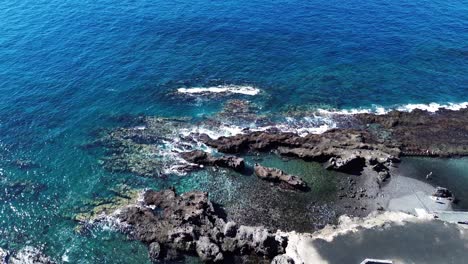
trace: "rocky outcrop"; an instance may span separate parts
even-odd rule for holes
[[[359,114],[354,117],[367,127],[367,129],[379,136],[386,142],[396,142],[400,145],[403,155],[415,156],[464,156],[468,155],[468,108],[464,108],[456,111],[441,109],[435,112],[430,112],[417,109],[410,112],[392,111],[384,115],[366,114]]]
[[[442,187],[437,187],[435,191],[432,195],[432,196],[440,198],[454,198],[454,196],[452,192],[446,188]]]
[[[124,207],[116,215],[120,222],[128,227],[126,231],[134,238],[148,244],[150,257],[154,260],[179,258],[181,253],[198,255],[204,262],[219,262],[233,255],[246,255],[253,254],[271,259],[277,255],[282,254],[287,243],[285,238],[262,227],[239,226],[232,222],[225,222],[215,210],[208,198],[208,193],[195,191],[177,195],[173,189],[159,191],[146,191],[141,205]]]
[[[7,251],[0,248],[0,264],[53,264],[57,263],[49,257],[44,254],[38,249],[30,246],[26,246],[17,252],[13,254],[9,255]]]
[[[281,255],[276,256],[272,261],[271,264],[293,264],[295,263],[293,259],[285,254]]]
[[[274,168],[270,168],[262,166],[256,163],[254,167],[254,171],[257,177],[261,178],[260,179],[276,183],[278,183],[281,188],[287,189],[300,190],[305,191],[309,189],[306,182],[305,182],[299,177],[292,175],[290,175],[281,170]]]
[[[331,157],[327,162],[326,168],[351,173],[359,173],[366,164],[366,160],[363,157],[353,153],[351,154],[339,157]]]
[[[215,157],[210,154],[200,150],[194,150],[196,151],[186,152],[182,153],[181,156],[190,163],[194,163],[200,165],[216,166],[220,167],[229,168],[239,172],[244,170],[245,166],[244,160],[241,158],[233,156],[227,156]]]
[[[200,137],[209,145],[217,149],[222,152],[231,153],[239,153],[249,151],[269,151],[273,150],[281,155],[300,158],[305,160],[316,161],[326,163],[326,168],[353,174],[359,174],[365,166],[371,166],[378,174],[382,171],[389,172],[389,167],[395,162],[399,162],[400,149],[394,145],[385,145],[380,143],[367,131],[336,129],[320,134],[310,134],[304,137],[292,133],[270,132],[256,132],[228,137],[221,137],[215,140],[211,139],[205,135]]]
[[[188,119],[176,119],[152,117],[138,117],[138,126],[123,127],[104,133],[102,137],[90,144],[86,149],[103,145],[108,155],[100,161],[105,169],[116,172],[129,172],[146,177],[164,177],[172,173],[183,174],[193,169],[180,156],[180,152],[191,152],[201,141],[223,153],[236,154],[249,151],[260,152],[275,151],[282,155],[326,163],[327,168],[358,175],[364,166],[376,167],[377,180],[383,181],[390,176],[390,165],[398,160],[399,155],[445,156],[468,155],[468,108],[456,111],[441,109],[435,113],[419,110],[409,112],[393,111],[383,115],[369,114],[344,115],[336,114],[332,116],[340,128],[330,130],[322,134],[298,134],[278,131],[275,127],[273,116],[260,115],[254,106],[246,102],[234,100],[226,104],[225,109],[216,115],[195,123]],[[270,128],[264,131],[252,131],[247,127],[238,135],[214,139],[205,134],[195,133],[205,128],[209,131],[218,131],[217,127],[231,124],[237,127],[247,123]],[[230,166],[230,161],[220,160],[223,165]],[[214,136],[218,133],[209,133]]]

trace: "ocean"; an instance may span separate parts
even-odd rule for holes
[[[102,152],[85,150],[82,146],[92,141],[101,130],[127,125],[134,116],[188,117],[200,119],[220,111],[228,99],[239,98],[251,101],[265,114],[289,113],[299,109],[320,109],[324,111],[383,111],[394,108],[411,109],[415,107],[433,109],[443,105],[454,108],[466,106],[468,101],[468,2],[456,0],[377,1],[299,0],[208,1],[204,0],[185,1],[35,0],[2,0],[0,11],[0,247],[14,250],[26,245],[36,246],[59,261],[74,263],[149,263],[145,246],[133,241],[105,226],[85,235],[74,232],[75,223],[71,218],[85,202],[110,194],[109,188],[121,183],[140,188],[151,187],[158,189],[174,185],[182,191],[205,187],[202,180],[211,181],[211,177],[202,174],[153,179],[106,171],[99,162]],[[449,171],[466,169],[466,160],[462,162],[444,161]],[[220,183],[228,194],[236,182],[231,180]],[[194,88],[211,94],[184,94],[179,91],[197,92]],[[307,125],[324,126],[315,120]],[[216,94],[221,89],[232,94]],[[292,123],[301,128],[304,122]]]

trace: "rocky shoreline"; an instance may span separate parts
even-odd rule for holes
[[[291,263],[283,254],[288,240],[271,231],[283,228],[290,231],[296,228],[282,223],[270,225],[260,216],[249,219],[245,217],[251,213],[261,214],[262,207],[277,206],[278,201],[287,197],[282,191],[301,191],[288,197],[297,197],[314,188],[313,184],[282,170],[258,164],[249,164],[242,158],[246,155],[262,155],[273,153],[286,159],[298,159],[322,164],[323,168],[347,175],[336,182],[336,196],[332,202],[306,201],[306,209],[316,230],[328,224],[335,224],[340,215],[367,216],[370,212],[385,210],[385,198],[380,190],[397,169],[401,156],[428,156],[447,157],[468,155],[468,108],[455,111],[442,109],[434,113],[420,110],[409,112],[392,111],[385,115],[361,114],[350,116],[335,116],[336,120],[346,120],[339,127],[320,134],[301,135],[272,127],[257,131],[245,128],[231,136],[214,136],[203,129],[191,130],[189,121],[180,119],[142,118],[142,126],[114,129],[90,145],[104,147],[111,154],[103,159],[103,166],[112,171],[130,172],[145,177],[160,177],[165,175],[164,169],[174,172],[187,173],[196,170],[222,168],[250,176],[254,174],[261,180],[269,181],[272,188],[277,185],[280,189],[258,189],[246,194],[255,201],[260,197],[270,197],[255,205],[255,212],[228,212],[229,219],[210,202],[206,192],[194,191],[179,195],[172,189],[161,191],[145,191],[138,204],[134,199],[122,202],[117,207],[123,208],[113,215],[126,227],[125,232],[135,239],[147,243],[152,260],[177,259],[182,254],[196,255],[206,262],[227,262],[240,257],[244,262],[253,257],[259,261],[275,259],[276,263]],[[92,215],[82,215],[80,222],[86,222],[113,211],[116,207],[112,206],[95,210]],[[210,119],[198,126],[219,125],[219,121]],[[242,111],[242,116],[252,119],[255,115]],[[230,112],[223,111],[221,117],[226,118]]]
[[[178,195],[174,189],[167,189],[162,191],[146,190],[140,193],[140,199],[127,204],[99,214],[95,214],[92,218],[82,219],[82,224],[93,225],[109,220],[117,222],[120,229],[134,239],[142,242],[148,246],[150,258],[155,262],[160,261],[179,260],[185,255],[195,255],[205,262],[219,262],[228,263],[235,260],[240,261],[269,262],[277,256],[284,254],[288,239],[277,231],[273,232],[261,226],[245,226],[225,219],[223,210],[212,203],[208,198],[208,193],[199,191],[192,191]]]
[[[401,155],[410,156],[422,156],[443,157],[468,156],[468,108],[464,108],[459,110],[450,110],[442,108],[435,112],[432,112],[416,109],[411,112],[392,111],[384,115],[366,114],[359,114],[354,116],[365,129],[379,138],[386,145],[393,144],[397,144],[401,151]]]
[[[217,139],[212,139],[205,135],[199,135],[200,139],[209,146],[215,148],[220,152],[234,154],[241,154],[247,152],[268,152],[273,151],[280,155],[324,163],[327,169],[331,169],[351,174],[360,174],[366,165],[378,174],[378,179],[383,182],[389,175],[389,168],[395,163],[399,162],[400,150],[397,146],[380,144],[370,133],[365,131],[342,129],[334,129],[321,134],[310,134],[304,137],[291,133],[273,132],[256,132],[238,135],[231,137],[221,137]]]

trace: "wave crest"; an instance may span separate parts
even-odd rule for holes
[[[362,108],[340,109],[342,110],[334,109],[331,110],[327,109],[319,109],[316,111],[320,114],[352,115],[370,113],[370,114],[383,115],[395,110],[405,112],[411,112],[415,110],[422,110],[430,112],[435,112],[441,109],[445,109],[450,110],[457,111],[468,107],[468,102],[463,102],[459,103],[448,103],[442,104],[438,103],[420,104],[411,104],[399,105],[391,107],[385,107],[378,105],[373,105],[367,108]]]
[[[181,88],[176,89],[178,93],[187,94],[207,94],[211,93],[220,94],[242,94],[252,96],[259,94],[261,90],[252,86],[234,85],[218,85],[220,86],[204,87]]]

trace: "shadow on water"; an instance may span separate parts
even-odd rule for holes
[[[466,248],[468,241],[468,235],[464,230],[460,230],[456,225],[444,223],[439,221],[432,221],[428,222],[411,222],[404,225],[394,225],[381,228],[367,229],[342,235],[336,237],[330,242],[319,239],[312,241],[310,245],[317,251],[323,260],[330,264],[355,263],[359,263],[366,258],[389,259],[393,260],[397,264],[403,263],[407,264],[412,263],[432,263],[436,264],[445,263],[467,263],[463,261],[468,255]]]

